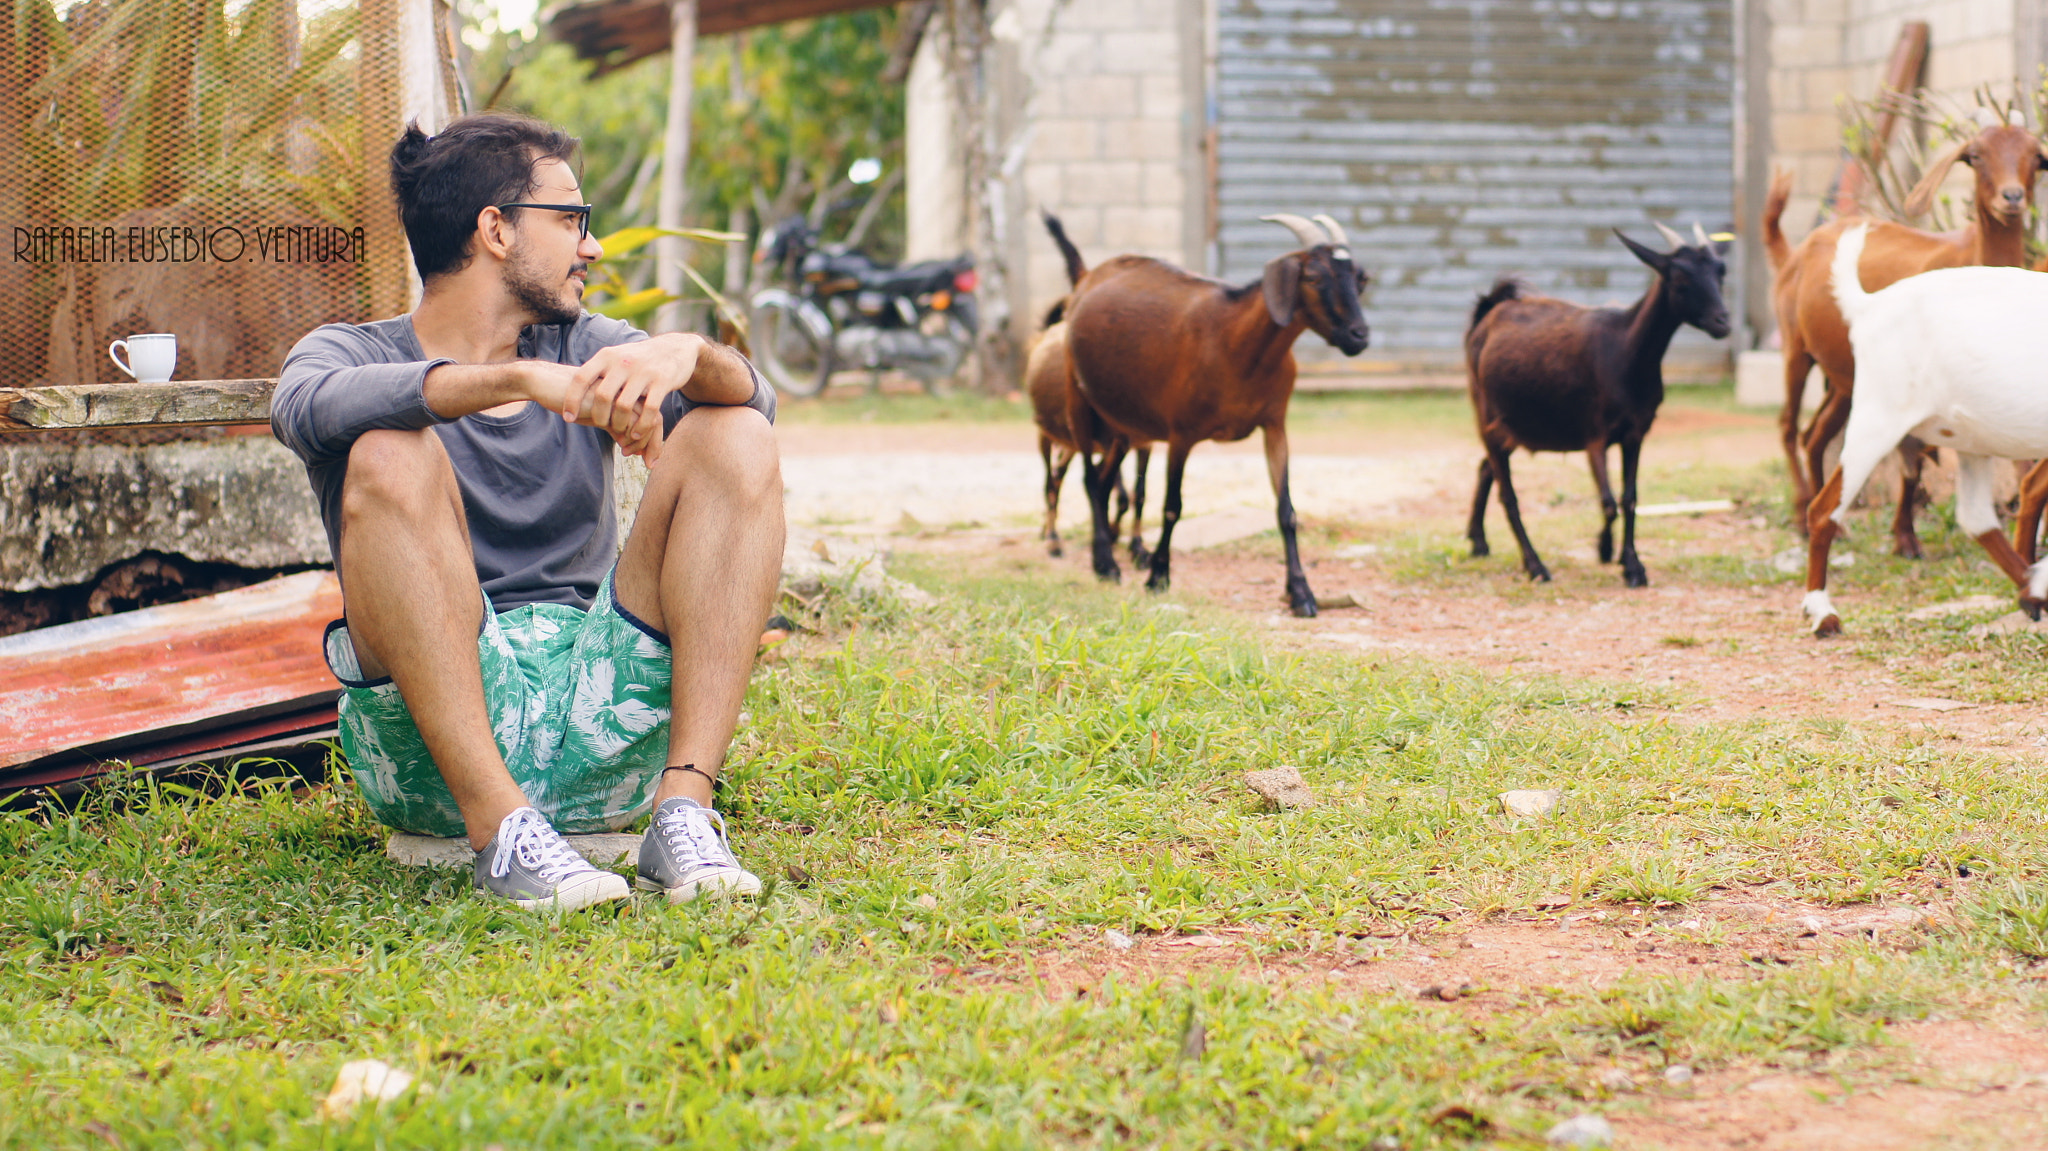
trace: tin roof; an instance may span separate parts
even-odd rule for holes
[[[331,725],[339,686],[325,665],[320,642],[326,623],[342,614],[339,584],[332,572],[314,570],[195,600],[72,623],[0,638],[0,778],[0,783],[42,775],[62,763],[88,763],[148,749],[188,754],[250,739]]]

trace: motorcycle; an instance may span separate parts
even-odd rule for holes
[[[757,249],[754,259],[778,269],[795,287],[766,287],[751,298],[751,343],[758,368],[774,387],[790,396],[813,396],[824,390],[833,371],[855,367],[867,369],[875,383],[883,370],[900,369],[934,392],[938,382],[954,375],[974,345],[977,330],[973,296],[977,281],[971,255],[894,267],[877,264],[860,252],[820,243],[805,219],[794,216],[773,228]]]

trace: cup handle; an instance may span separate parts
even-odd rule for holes
[[[116,340],[109,345],[109,355],[117,367],[133,379],[139,378],[133,368],[116,354],[117,349],[123,352],[129,351],[127,341],[123,340]]]

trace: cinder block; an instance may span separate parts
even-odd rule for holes
[[[1105,32],[1101,38],[1101,67],[1106,72],[1117,72],[1148,74],[1168,72],[1177,74],[1179,35],[1169,28],[1149,31]]]
[[[1785,397],[1783,353],[1775,350],[1740,351],[1736,357],[1736,384],[1735,401],[1742,406],[1782,409]],[[1803,410],[1816,410],[1825,389],[1824,379],[1818,368],[1813,368],[1809,375],[1802,399]]]
[[[1184,94],[1178,71],[1165,74],[1149,74],[1140,78],[1141,86],[1138,112],[1146,118],[1179,120],[1185,109]]]
[[[1846,67],[1819,67],[1806,70],[1803,80],[1804,88],[1802,109],[1809,112],[1832,112],[1843,95],[1854,95],[1856,90],[1852,89],[1852,70]]]
[[[1102,157],[1146,161],[1175,161],[1180,155],[1180,125],[1176,119],[1137,118],[1110,122],[1102,124]]]
[[[1841,127],[1838,117],[1831,112],[1826,114],[1816,113],[1781,114],[1772,117],[1772,139],[1777,146],[1786,151],[1798,153],[1833,152],[1841,147]]]
[[[1143,164],[1140,175],[1140,203],[1148,207],[1170,207],[1178,209],[1184,204],[1185,184],[1178,162],[1148,161]]]
[[[1056,205],[1064,200],[1063,166],[1055,163],[1042,163],[1033,161],[1024,166],[1024,177],[1027,197],[1033,207]]]
[[[1091,116],[1106,120],[1135,117],[1140,114],[1140,77],[1128,75],[1091,75],[1066,78],[1059,84],[1061,108],[1073,110],[1073,114]]]
[[[1097,119],[1062,116],[1058,117],[1041,117],[1030,150],[1032,161],[1054,163],[1082,160],[1092,160],[1118,155],[1115,151],[1104,152],[1103,141],[1106,125]]]
[[[1068,201],[1106,206],[1115,205],[1136,205],[1139,201],[1139,181],[1141,166],[1137,161],[1087,161],[1067,164],[1063,174],[1063,192]]]
[[[1180,259],[1181,214],[1177,209],[1145,207],[1112,207],[1104,209],[1104,224],[1113,248],[1119,252],[1134,252],[1176,262]]]

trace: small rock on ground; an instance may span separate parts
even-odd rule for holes
[[[1612,1145],[1614,1134],[1612,1126],[1604,1117],[1593,1114],[1584,1114],[1554,1125],[1547,1134],[1546,1139],[1552,1145],[1570,1147],[1608,1147]]]
[[[1545,790],[1519,789],[1501,793],[1499,797],[1504,807],[1510,814],[1527,818],[1540,819],[1553,813],[1561,804],[1564,794],[1562,790],[1550,789]]]
[[[1113,929],[1106,929],[1103,933],[1103,942],[1114,950],[1127,951],[1134,947],[1135,940],[1130,936],[1120,931]]]
[[[1674,1065],[1666,1068],[1663,1074],[1663,1078],[1668,1085],[1679,1087],[1690,1085],[1694,1078],[1694,1071],[1687,1065]]]
[[[1244,782],[1253,792],[1283,808],[1308,806],[1315,802],[1315,797],[1301,777],[1298,769],[1292,765],[1250,772],[1244,776]]]

